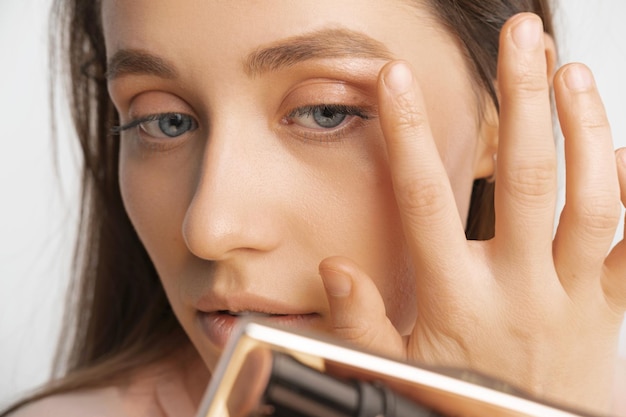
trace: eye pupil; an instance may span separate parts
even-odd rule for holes
[[[187,131],[191,130],[193,122],[190,117],[187,117],[182,114],[171,114],[159,120],[159,129],[166,135],[170,137],[174,137],[179,136]]]
[[[318,108],[314,110],[313,115],[314,121],[320,126],[326,128],[333,128],[340,125],[347,116],[345,113],[336,112],[331,108],[327,106],[323,106],[325,107]]]

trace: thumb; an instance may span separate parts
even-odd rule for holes
[[[384,302],[374,282],[352,261],[343,257],[331,257],[323,260],[318,267],[325,289],[329,303],[331,320],[331,333],[344,340],[376,353],[397,358],[405,358],[406,356],[402,338],[386,315]]]

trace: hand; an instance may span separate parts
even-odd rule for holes
[[[386,317],[384,303],[372,280],[352,261],[338,257],[324,259],[319,269],[326,288],[335,334],[364,347],[407,360],[472,368],[496,376],[537,394],[575,406],[604,410],[608,407],[620,325],[626,310],[626,240],[609,251],[621,212],[620,202],[626,205],[626,148],[614,154],[607,118],[590,72],[581,64],[572,64],[560,69],[554,77],[555,98],[566,145],[566,203],[553,239],[554,210],[556,203],[556,161],[543,36],[525,49],[514,42],[516,30],[527,24],[539,31],[538,17],[524,14],[513,17],[502,29],[498,81],[501,104],[495,202],[496,214],[495,238],[482,242],[466,240],[449,182],[432,137],[418,85],[406,63],[391,62],[382,69],[379,80],[380,119],[387,146],[394,189],[415,268],[417,317],[412,334],[402,337]],[[349,293],[338,296],[332,289],[340,278],[350,285]]]

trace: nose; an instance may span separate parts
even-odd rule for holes
[[[271,141],[261,139],[250,133],[224,130],[221,132],[214,130],[205,146],[203,158],[199,171],[195,192],[187,211],[183,225],[183,235],[187,246],[194,255],[207,260],[223,260],[241,251],[270,251],[278,246],[280,241],[280,227],[276,192],[273,186],[276,176],[274,169],[278,164],[270,163],[273,158],[269,157],[267,147],[271,145]]]

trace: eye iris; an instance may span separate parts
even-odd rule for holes
[[[188,117],[181,114],[172,114],[162,118],[159,121],[159,127],[162,132],[166,135],[170,137],[175,137],[180,135],[186,132],[192,128],[192,120]]]
[[[328,107],[323,107],[314,109],[313,114],[313,118],[316,123],[320,126],[326,128],[332,128],[336,127],[343,122],[347,115],[344,113],[337,112],[332,109]]]

